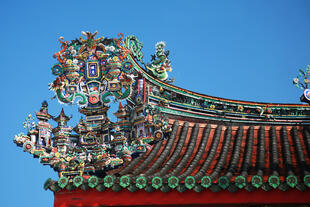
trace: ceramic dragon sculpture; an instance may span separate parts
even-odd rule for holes
[[[163,41],[159,42],[155,45],[156,52],[155,55],[152,55],[152,60],[150,64],[146,65],[146,67],[152,75],[159,79],[163,81],[167,81],[168,79],[168,72],[170,72],[172,71],[171,64],[170,60],[168,58],[169,54],[169,50],[165,51],[165,47],[166,45]]]

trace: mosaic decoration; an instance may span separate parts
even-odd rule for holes
[[[51,90],[55,92],[55,98],[62,104],[76,104],[80,107],[79,112],[84,115],[76,126],[72,127],[67,124],[71,118],[66,115],[63,109],[57,117],[48,114],[48,104],[45,100],[36,116],[38,120],[37,125],[30,114],[24,122],[24,126],[27,130],[27,134],[20,133],[14,137],[14,142],[26,151],[38,158],[42,164],[51,166],[60,176],[58,187],[63,188],[71,181],[75,187],[81,186],[85,177],[88,176],[88,184],[92,189],[98,184],[97,176],[103,178],[107,171],[115,169],[152,148],[152,144],[167,137],[171,130],[167,119],[157,110],[153,107],[149,106],[147,101],[146,86],[144,79],[135,68],[133,61],[143,62],[142,43],[134,36],[128,36],[125,40],[122,33],[118,34],[119,38],[112,38],[96,37],[98,33],[82,32],[83,37],[70,41],[65,41],[60,37],[61,50],[53,55],[58,62],[52,66],[51,71],[57,78],[49,85]],[[167,80],[167,72],[171,62],[167,59],[168,53],[164,52],[164,43],[158,43],[156,47],[156,56],[149,69],[154,71],[154,75],[162,80]],[[112,100],[119,103],[119,108],[114,114],[117,118],[117,122],[111,122],[107,115]],[[113,178],[106,177],[105,187],[109,187],[109,183],[113,183]],[[54,128],[48,121],[53,119],[58,125]],[[125,179],[120,185],[127,186]],[[163,71],[160,67],[164,67]]]

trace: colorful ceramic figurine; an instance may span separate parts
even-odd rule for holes
[[[310,69],[310,65],[308,65],[305,71],[301,69],[300,68],[299,73],[297,77],[293,79],[293,83],[294,85],[304,91],[300,99],[303,102],[310,103],[310,89],[308,89],[309,81]]]
[[[155,55],[152,55],[152,62],[148,65],[146,66],[148,70],[149,68],[150,73],[159,79],[163,81],[166,81],[168,78],[168,73],[166,72],[171,72],[172,70],[170,63],[170,60],[168,59],[169,53],[169,51],[165,51],[165,49],[164,49],[166,45],[164,42],[158,42],[155,46],[156,51]]]

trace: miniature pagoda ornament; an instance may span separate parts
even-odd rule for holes
[[[76,126],[72,127],[68,125],[69,118],[62,109],[58,117],[54,117],[48,113],[48,104],[45,100],[36,114],[38,121],[37,125],[30,114],[24,123],[24,127],[28,130],[26,134],[20,133],[14,137],[14,142],[19,146],[39,159],[42,164],[51,166],[60,175],[59,187],[64,187],[66,182],[73,182],[76,186],[83,176],[94,176],[103,177],[107,171],[117,168],[150,149],[152,144],[168,136],[171,130],[165,117],[150,111],[147,97],[148,89],[143,77],[135,66],[134,61],[142,61],[143,54],[141,52],[142,45],[135,36],[130,36],[126,38],[120,33],[118,38],[96,38],[98,32],[81,32],[85,37],[66,42],[60,37],[61,50],[53,55],[58,62],[50,68],[52,73],[57,78],[49,84],[51,90],[55,92],[55,97],[62,104],[78,104],[80,113],[84,115]],[[170,69],[170,62],[168,58],[168,53],[164,51],[165,44],[161,42],[156,45],[156,56],[149,67],[153,74],[161,80],[167,80],[166,71]],[[112,100],[119,103],[119,110],[114,113],[118,120],[115,124],[109,119],[107,114]],[[58,125],[53,128],[49,122],[52,118]],[[128,102],[122,105],[121,101]]]
[[[297,77],[293,79],[293,83],[294,85],[304,91],[300,99],[303,102],[305,102],[310,104],[310,89],[308,88],[309,84],[310,66],[309,64],[305,70],[305,71],[301,69],[300,68],[299,73]]]

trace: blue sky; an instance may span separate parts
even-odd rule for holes
[[[2,40],[0,54],[2,79],[0,83],[3,96],[0,103],[1,113],[2,148],[0,152],[2,184],[0,202],[4,206],[53,206],[53,194],[49,191],[44,191],[42,185],[48,177],[56,179],[57,175],[51,168],[43,166],[38,161],[15,146],[12,141],[15,134],[23,131],[22,124],[27,114],[39,110],[42,100],[48,100],[50,106],[48,111],[53,115],[58,115],[61,109],[56,100],[50,100],[53,95],[48,89],[48,84],[56,78],[50,72],[51,66],[57,61],[51,56],[59,50],[58,36],[63,36],[67,41],[81,36],[81,31],[99,31],[99,36],[116,37],[119,32],[129,35],[134,34],[144,43],[145,62],[149,62],[156,42],[165,41],[169,50],[173,70],[169,77],[176,77],[175,85],[191,90],[210,95],[228,98],[255,101],[289,103],[298,103],[302,91],[292,85],[292,80],[297,74],[297,70],[310,64],[310,0],[254,0],[174,1],[83,1],[55,1],[1,1],[0,6],[1,31],[0,36]],[[77,107],[63,106],[67,115],[74,114],[70,126],[75,126],[75,121],[80,117],[77,111]]]

